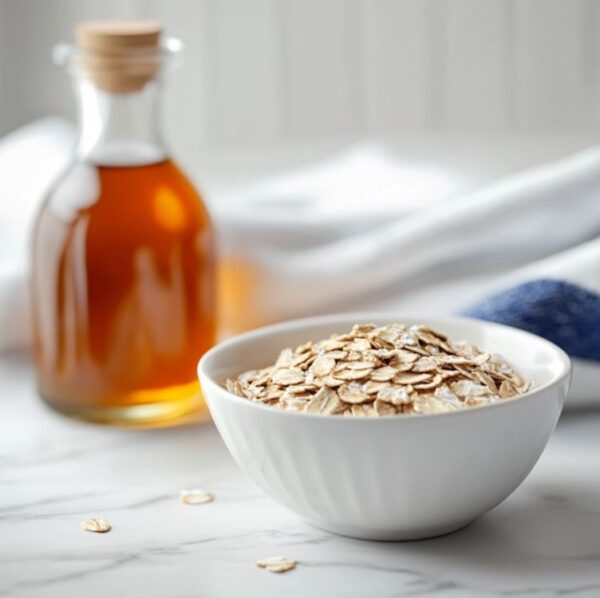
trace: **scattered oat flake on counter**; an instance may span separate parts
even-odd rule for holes
[[[185,489],[180,491],[180,498],[182,503],[190,505],[195,505],[208,503],[214,501],[214,496],[209,492],[203,490],[197,489]]]
[[[113,527],[108,522],[103,519],[99,518],[93,518],[91,519],[87,519],[81,522],[81,527],[86,531],[97,533],[106,533],[110,531]]]
[[[257,561],[257,566],[259,567],[275,573],[282,573],[294,569],[298,563],[296,561],[280,556],[276,556],[263,559]]]
[[[261,369],[244,372],[235,379],[225,381],[226,390],[243,398],[281,409],[321,415],[364,417],[441,413],[485,405],[519,396],[530,390],[530,384],[521,378],[515,370],[499,356],[481,351],[473,345],[461,340],[453,341],[444,334],[427,326],[392,323],[384,326],[357,324],[349,331],[320,340],[307,342],[295,348],[284,348],[274,365]]]

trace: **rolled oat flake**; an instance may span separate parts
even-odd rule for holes
[[[180,491],[180,498],[182,503],[192,505],[203,504],[211,502],[214,500],[214,496],[209,492],[203,490],[197,489],[185,489]]]
[[[296,561],[280,556],[268,557],[270,558],[262,559],[257,561],[257,566],[265,569],[271,572],[278,573],[282,573],[294,569],[298,563]]]
[[[113,527],[108,522],[103,519],[99,518],[90,518],[92,519],[87,519],[81,522],[81,527],[86,531],[97,533],[106,533],[110,531]]]

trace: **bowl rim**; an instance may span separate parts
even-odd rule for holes
[[[500,408],[506,408],[515,403],[533,399],[551,388],[560,384],[566,379],[570,380],[572,373],[572,361],[565,351],[547,339],[527,331],[512,326],[470,317],[450,315],[437,315],[425,312],[403,311],[390,311],[372,311],[331,314],[288,320],[246,331],[219,343],[202,355],[197,366],[198,377],[203,385],[202,377],[222,392],[218,396],[234,403],[285,417],[316,418],[329,421],[362,422],[378,422],[395,420],[406,422],[427,419],[463,416],[468,414]],[[404,417],[397,415],[358,418],[350,417],[337,417],[327,414],[304,413],[293,410],[276,409],[271,406],[245,399],[232,393],[205,372],[205,363],[219,352],[246,340],[263,338],[287,330],[298,330],[308,326],[316,326],[330,323],[350,321],[356,322],[385,319],[402,323],[402,320],[416,320],[421,319],[473,324],[508,331],[512,334],[523,335],[545,346],[554,352],[561,366],[560,371],[548,382],[521,395],[486,405],[471,407],[467,409],[437,413],[419,413]]]

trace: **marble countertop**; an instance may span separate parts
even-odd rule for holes
[[[544,455],[523,486],[501,505],[460,532],[433,540],[407,543],[373,543],[344,538],[313,529],[263,495],[237,468],[211,424],[174,429],[130,431],[97,427],[64,419],[45,408],[35,396],[31,368],[25,356],[4,355],[0,362],[0,596],[36,598],[47,597],[183,597],[408,596],[470,597],[489,596],[559,596],[596,597],[600,595],[600,411],[565,413]],[[257,568],[256,559],[280,554],[298,560],[298,569],[279,576]],[[214,493],[216,501],[199,507],[180,504],[179,489],[198,486]],[[104,535],[86,533],[79,528],[82,519],[97,516],[110,521],[114,530]]]

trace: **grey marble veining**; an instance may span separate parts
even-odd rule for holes
[[[62,418],[46,409],[35,396],[30,366],[24,357],[6,356],[0,360],[0,598],[140,596],[146,598],[328,596],[437,596],[443,598],[487,596],[533,597],[556,596],[600,597],[600,410],[565,415],[540,462],[521,488],[501,505],[460,532],[429,541],[405,543],[373,543],[339,537],[314,529],[268,499],[238,470],[211,425],[152,431],[125,431],[87,425]],[[300,562],[297,570],[278,576],[256,568],[255,559],[280,554]],[[198,486],[212,491],[217,499],[208,505],[188,506],[179,503],[179,489]],[[84,533],[79,526],[82,518],[102,516],[114,526],[108,535]]]

